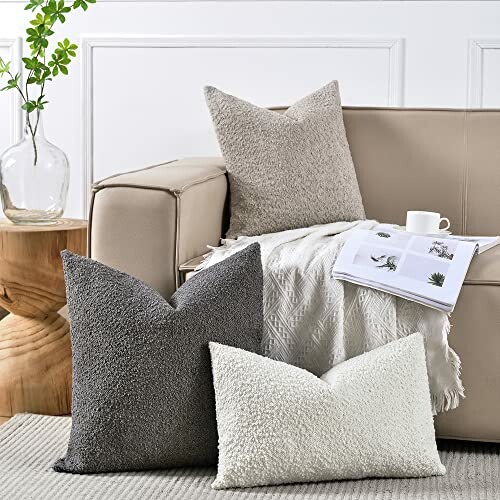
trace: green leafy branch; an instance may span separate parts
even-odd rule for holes
[[[0,56],[0,79],[7,78],[6,85],[0,88],[0,91],[16,91],[20,94],[22,101],[22,108],[27,114],[27,126],[32,139],[35,155],[35,165],[37,162],[37,151],[35,137],[38,128],[40,117],[40,113],[48,103],[45,97],[45,84],[60,75],[68,75],[68,66],[76,56],[78,46],[67,39],[60,41],[50,55],[48,54],[49,44],[49,38],[54,35],[53,27],[58,23],[66,23],[66,14],[79,9],[87,11],[89,4],[95,4],[97,0],[74,0],[71,5],[66,5],[64,0],[29,0],[24,9],[36,13],[36,17],[29,22],[30,26],[26,31],[27,36],[26,40],[31,51],[30,57],[22,57],[26,74],[24,83],[20,72],[13,74],[11,70],[11,61],[4,61]]]

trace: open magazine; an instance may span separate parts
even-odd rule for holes
[[[447,312],[452,312],[454,308],[473,255],[484,251],[499,243],[500,237],[490,238],[447,236],[442,237],[418,235],[399,230],[393,226],[382,224],[371,230],[355,230],[343,247],[333,267],[332,278],[344,280],[383,291]]]

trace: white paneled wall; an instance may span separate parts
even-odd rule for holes
[[[469,60],[468,105],[472,107],[500,107],[500,37],[498,38],[484,39],[476,38],[469,40]]]
[[[354,105],[433,107],[500,107],[500,2],[419,2],[245,1],[157,2],[99,0],[87,13],[72,15],[56,35],[69,37],[80,45],[79,61],[70,69],[70,76],[54,82],[47,97],[52,101],[45,122],[49,137],[68,153],[73,168],[67,216],[83,216],[86,210],[90,182],[106,176],[179,156],[219,154],[201,89],[208,83],[265,106],[287,104],[332,79],[339,79],[344,103]],[[21,45],[17,38],[22,35],[28,17],[21,2],[0,0],[0,56],[19,60]],[[20,119],[15,98],[0,94],[0,151],[17,139],[20,128]]]

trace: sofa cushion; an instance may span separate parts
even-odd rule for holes
[[[344,127],[338,84],[335,80],[319,90],[295,103],[282,114],[261,108],[211,87],[205,89],[206,97],[225,161],[230,185],[230,202],[231,218],[227,238],[234,238],[241,235],[255,235],[338,221],[363,219],[365,215],[357,180]]]
[[[73,357],[73,386],[72,429],[66,456],[55,464],[54,470],[77,473],[89,473],[215,464],[217,460],[217,434],[208,342],[212,340],[254,351],[259,351],[262,334],[262,273],[259,244],[254,244],[222,262],[198,274],[181,287],[168,302],[157,292],[141,281],[97,262],[65,251],[63,257],[70,319]]]
[[[369,477],[411,477],[444,474],[445,470],[438,456],[435,439],[423,339],[419,333],[396,341],[335,366],[320,379],[305,370],[238,349],[210,342],[216,402],[217,422],[219,437],[219,460],[217,477],[213,485],[215,489],[288,483]]]

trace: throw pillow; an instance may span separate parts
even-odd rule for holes
[[[92,260],[66,251],[62,253],[71,326],[71,336],[73,355],[73,387],[72,428],[66,456],[54,465],[56,471],[83,473],[165,468],[175,466],[207,465],[217,463],[217,435],[214,394],[211,374],[208,342],[212,340],[259,352],[262,333],[262,273],[259,244],[254,244],[222,262],[196,275],[185,283],[168,301],[144,282]]]
[[[334,81],[294,104],[283,114],[261,108],[211,87],[205,87],[206,98],[227,168],[230,186],[230,226],[226,238],[235,238],[241,235],[256,235],[339,221],[350,221],[366,218],[344,126],[338,84]]]
[[[331,369],[322,380],[305,370],[231,347],[210,342],[216,402],[217,421],[219,436],[219,460],[217,476],[212,488],[217,489],[288,483],[376,477],[413,477],[445,474],[445,469],[440,461],[436,446],[422,335],[414,334],[342,363]]]

